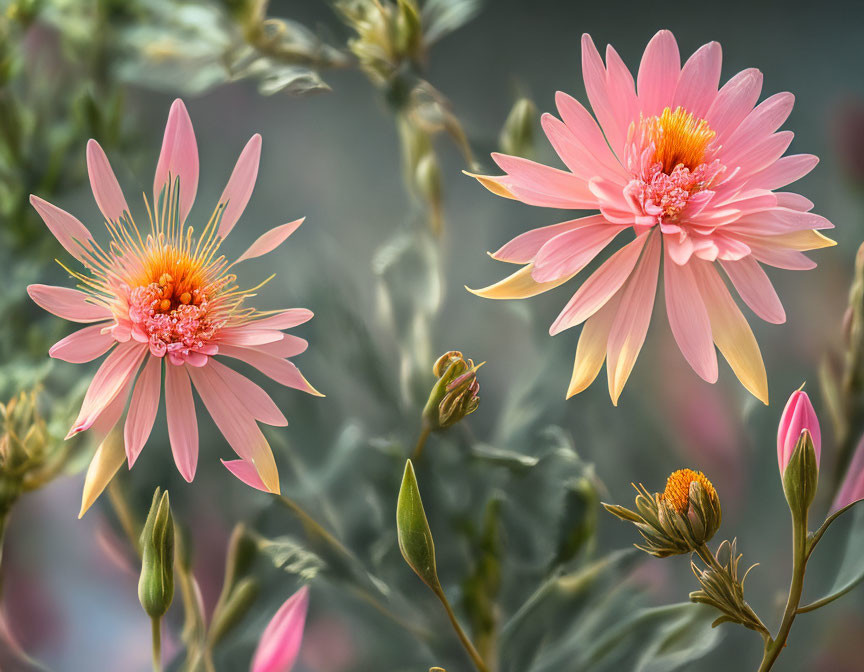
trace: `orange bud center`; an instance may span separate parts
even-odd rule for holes
[[[685,515],[689,508],[689,495],[691,482],[698,482],[712,499],[716,498],[716,491],[714,487],[703,473],[687,469],[683,469],[674,472],[668,477],[665,489],[660,497],[665,501],[681,515]]]
[[[697,118],[691,113],[678,106],[674,111],[667,107],[659,116],[653,116],[641,122],[643,137],[653,142],[655,148],[654,161],[662,164],[664,174],[671,174],[677,165],[682,165],[692,171],[703,163],[708,145],[715,138],[715,133],[704,119]]]

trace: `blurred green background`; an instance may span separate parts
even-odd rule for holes
[[[466,525],[480,525],[486,498],[496,492],[510,516],[502,544],[508,561],[501,601],[510,612],[528,596],[519,574],[554,544],[541,536],[559,525],[561,482],[477,456],[477,445],[542,456],[550,442],[568,447],[571,465],[593,463],[598,498],[624,504],[632,502],[631,480],[660,490],[669,471],[685,466],[705,471],[717,487],[723,506],[722,538],[737,537],[744,564],[760,563],[747,581],[748,600],[772,628],[779,618],[790,572],[788,517],[775,460],[776,425],[786,397],[804,381],[823,418],[823,488],[815,515],[828,508],[835,439],[819,398],[818,371],[825,356],[842,348],[842,324],[855,253],[864,233],[864,10],[859,3],[731,2],[716,4],[489,0],[475,18],[430,48],[425,77],[448,99],[482,168],[489,171],[502,126],[516,98],[527,95],[541,112],[553,110],[556,89],[584,100],[578,38],[587,31],[599,46],[612,43],[633,71],[649,38],[661,27],[673,30],[685,58],[706,41],[719,40],[724,52],[723,80],[751,65],[765,73],[763,96],[788,89],[797,99],[786,127],[797,134],[789,152],[818,154],[822,163],[794,187],[836,226],[837,246],[811,254],[820,266],[810,272],[768,271],[788,312],[786,325],[767,325],[748,313],[768,370],[771,404],[766,408],[746,393],[724,363],[718,384],[709,387],[690,370],[674,343],[659,299],[643,351],[617,409],[611,407],[603,373],[588,392],[564,401],[578,332],[548,337],[548,326],[576,287],[573,283],[526,302],[488,302],[464,291],[502,278],[507,268],[485,255],[524,230],[564,220],[568,215],[496,198],[460,172],[468,166],[456,145],[441,134],[433,138],[442,177],[444,231],[439,240],[427,233],[426,208],[406,190],[392,105],[357,67],[314,68],[332,90],[312,95],[264,94],[249,80],[207,86],[192,80],[220,60],[198,44],[201,33],[219,42],[207,19],[229,11],[218,3],[118,3],[98,20],[72,0],[56,1],[27,27],[9,30],[3,47],[18,59],[18,74],[0,95],[44,108],[52,124],[28,140],[30,174],[4,173],[3,197],[57,168],[60,182],[44,197],[98,229],[99,214],[84,176],[86,135],[64,130],[70,116],[93,114],[72,99],[86,88],[101,115],[122,97],[119,124],[92,122],[133,208],[143,216],[135,191],[148,191],[171,99],[182,94],[194,123],[201,157],[201,179],[192,221],[203,225],[249,135],[260,131],[265,142],[256,190],[227,247],[237,253],[270,227],[304,216],[307,221],[279,252],[242,270],[248,285],[278,273],[258,298],[258,308],[309,307],[317,317],[294,332],[311,341],[309,351],[295,360],[325,400],[267,385],[292,424],[270,433],[286,494],[306,503],[363,559],[389,569],[386,579],[442,635],[438,647],[419,647],[398,627],[346,594],[339,584],[313,581],[312,608],[299,671],[469,669],[428,591],[397,557],[394,512],[402,467],[420,428],[417,413],[436,355],[454,348],[481,362],[481,408],[449,435],[432,436],[419,477],[421,490],[441,505],[429,514],[455,603],[473,559]],[[78,473],[22,499],[11,520],[4,560],[6,613],[22,647],[52,670],[148,670],[149,630],[136,598],[135,579],[107,549],[122,543],[106,497],[81,521],[76,521],[82,478]],[[190,529],[205,605],[218,596],[227,534],[240,520],[271,536],[297,532],[285,509],[233,479],[217,461],[231,450],[206,418],[195,484],[186,484],[173,466],[162,422],[122,485],[142,517],[156,484],[170,490],[176,518]],[[47,347],[69,330],[24,299],[27,283],[65,284],[67,274],[50,260],[64,253],[32,213],[10,207],[3,211],[3,395],[39,378],[50,400],[79,392],[92,367],[61,363],[46,369]],[[859,671],[864,653],[864,603],[859,592],[797,622],[777,670]],[[697,586],[685,559],[640,558],[622,588],[645,605],[684,601]],[[216,668],[245,670],[257,635],[276,608],[297,586],[296,576],[264,565],[257,574],[265,590]],[[271,2],[268,15],[297,20],[343,53],[350,31],[325,1]],[[755,634],[725,624],[719,647],[683,669],[755,669],[762,647]],[[189,17],[187,70],[174,70],[175,82],[140,54],[194,5],[209,9]],[[633,530],[601,511],[592,554],[602,554],[635,542]],[[816,558],[807,583],[814,596],[832,580],[844,536],[837,533]],[[558,164],[545,138],[535,137],[535,159]],[[62,163],[34,148],[64,144]],[[560,611],[558,626],[583,617],[574,609]]]

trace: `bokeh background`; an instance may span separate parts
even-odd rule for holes
[[[829,506],[835,439],[822,405],[818,377],[825,358],[843,350],[842,325],[856,250],[864,235],[864,8],[853,2],[650,3],[489,0],[474,18],[430,48],[424,76],[448,99],[481,166],[489,170],[500,131],[516,98],[529,97],[540,111],[553,111],[556,89],[585,100],[580,70],[579,36],[588,31],[599,46],[612,42],[633,71],[650,36],[662,27],[674,31],[684,57],[711,39],[724,46],[723,80],[751,65],[765,73],[763,96],[788,89],[797,99],[786,128],[796,133],[790,152],[819,154],[819,167],[794,186],[834,223],[837,246],[812,253],[819,266],[810,272],[769,271],[789,316],[784,325],[767,325],[748,312],[768,369],[771,403],[767,408],[746,393],[724,362],[717,385],[707,385],[690,370],[672,341],[660,293],[646,344],[617,409],[611,406],[603,378],[576,399],[563,400],[579,332],[548,337],[548,327],[574,288],[565,286],[527,302],[487,302],[464,291],[503,278],[506,268],[485,255],[521,231],[563,220],[567,215],[496,198],[461,173],[467,162],[445,133],[433,139],[442,178],[444,232],[439,238],[427,233],[427,207],[407,190],[392,104],[354,65],[317,70],[332,90],[304,97],[284,91],[265,96],[251,80],[198,86],[189,74],[213,65],[205,48],[189,69],[170,82],[136,52],[141,42],[153,45],[172,15],[199,5],[226,12],[220,3],[167,3],[155,14],[134,7],[110,10],[101,24],[84,11],[79,35],[68,36],[76,2],[44,2],[57,7],[10,33],[3,50],[15,52],[22,72],[0,94],[46,111],[51,122],[30,145],[65,143],[61,165],[48,153],[32,153],[27,175],[3,174],[5,196],[52,170],[64,171],[48,199],[97,228],[98,212],[84,177],[86,137],[66,130],[82,87],[93,93],[92,106],[105,115],[119,94],[123,106],[116,129],[103,123],[104,143],[131,205],[143,215],[132,194],[148,190],[170,102],[182,93],[196,127],[202,170],[194,219],[208,216],[244,143],[253,132],[263,133],[264,147],[256,191],[228,246],[237,253],[271,226],[305,216],[307,221],[280,251],[242,271],[249,285],[276,271],[278,275],[259,295],[259,307],[306,306],[317,316],[297,331],[312,344],[297,362],[325,399],[267,386],[292,424],[270,434],[286,493],[307,504],[362,558],[387,563],[404,602],[442,633],[438,648],[415,645],[400,628],[348,596],[342,586],[312,579],[312,608],[299,671],[422,670],[437,662],[452,672],[468,668],[427,590],[398,558],[393,520],[401,470],[418,432],[419,387],[437,355],[452,348],[486,364],[481,371],[481,406],[448,440],[433,435],[419,480],[442,506],[429,515],[454,597],[473,559],[461,528],[482,519],[482,499],[494,491],[513,514],[537,515],[538,531],[556,528],[561,493],[553,481],[531,482],[532,474],[476,456],[476,445],[540,456],[550,435],[593,468],[592,486],[603,501],[631,502],[631,480],[659,490],[669,472],[684,465],[705,471],[717,487],[723,504],[722,538],[737,537],[744,564],[760,563],[747,581],[748,600],[776,628],[789,579],[789,525],[775,459],[776,425],[786,397],[804,381],[823,418],[823,480],[815,516]],[[51,670],[149,670],[149,628],[135,596],[137,580],[106,496],[82,521],[76,520],[83,476],[77,472],[21,499],[10,521],[4,557],[4,601],[9,627],[24,649]],[[173,467],[164,430],[155,431],[133,472],[121,473],[123,488],[142,515],[156,484],[170,490],[176,518],[192,531],[197,576],[208,608],[218,595],[228,533],[242,520],[269,536],[297,533],[288,511],[233,479],[217,461],[231,450],[206,419],[196,481],[187,485]],[[67,327],[27,302],[23,289],[32,281],[63,285],[66,273],[51,260],[63,253],[32,213],[7,208],[3,214],[3,395],[39,380],[53,401],[81,392],[89,367],[47,362],[46,345],[66,334]],[[864,650],[864,605],[860,591],[797,622],[776,670],[860,671]],[[299,585],[297,575],[264,563],[257,572],[263,594],[219,659],[217,669],[246,669],[256,636],[275,609]],[[639,559],[620,584],[643,606],[681,602],[697,586],[685,559]],[[725,624],[718,647],[680,669],[755,670],[762,644],[753,633]],[[297,20],[343,52],[351,31],[326,1],[271,1],[267,14]],[[518,604],[519,572],[541,543],[516,524],[505,533],[503,553],[512,560],[504,604]],[[590,553],[597,557],[633,542],[633,530],[601,511]],[[807,579],[813,595],[832,581],[848,525],[822,548]],[[534,137],[534,158],[556,161],[544,137]],[[75,54],[70,45],[101,41],[108,46]],[[206,12],[187,19],[207,28]]]

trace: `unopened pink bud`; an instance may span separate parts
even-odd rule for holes
[[[282,605],[263,632],[254,656],[250,672],[290,672],[298,655],[302,641],[308,605],[308,589],[305,585]]]
[[[818,466],[821,454],[821,432],[817,416],[808,396],[804,391],[799,389],[791,395],[784,409],[778,429],[777,449],[778,453],[778,462],[781,474],[784,473],[801,434],[805,429],[809,430],[815,450],[817,466]]]

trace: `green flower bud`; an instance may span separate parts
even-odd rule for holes
[[[483,364],[474,365],[472,360],[465,360],[461,352],[450,351],[439,358],[433,367],[433,374],[439,378],[431,392],[423,412],[423,419],[432,430],[440,430],[448,428],[476,410],[479,405],[479,383],[476,377],[476,372]]]
[[[801,432],[794,450],[783,473],[783,488],[792,516],[797,520],[804,520],[815,496],[818,484],[818,459],[810,431],[806,429]]]
[[[441,588],[437,574],[434,543],[422,503],[416,478],[411,460],[408,459],[398,497],[397,508],[397,531],[399,548],[406,562],[433,591],[440,592]]]
[[[154,494],[153,501],[140,540],[142,556],[142,566],[138,589],[139,599],[146,613],[153,619],[159,619],[165,614],[173,601],[174,587],[174,525],[167,491],[162,494],[158,487]]]
[[[531,154],[533,146],[534,134],[534,126],[537,115],[537,108],[529,98],[520,98],[514,105],[510,112],[500,133],[499,144],[503,153],[518,156],[526,156]]]

